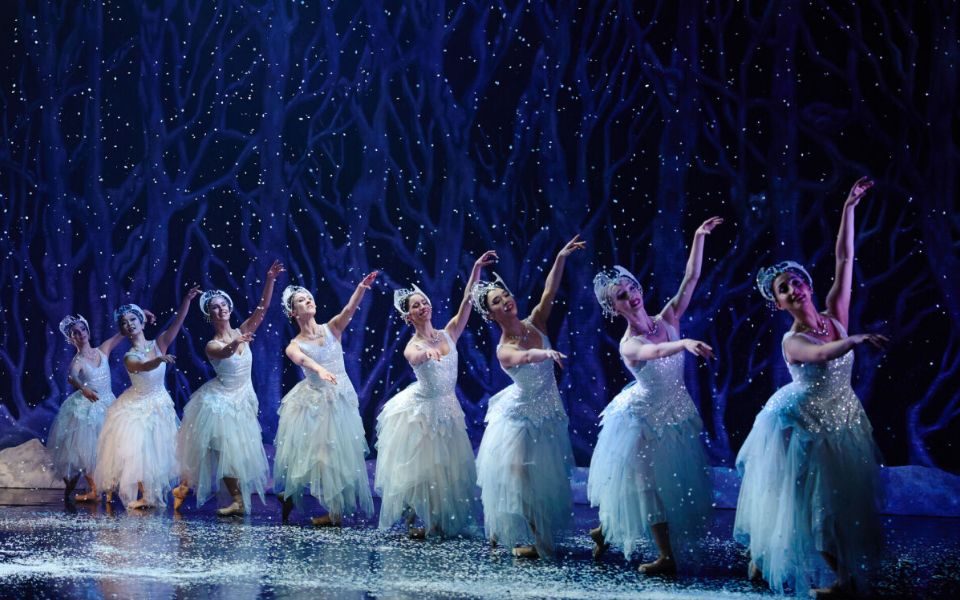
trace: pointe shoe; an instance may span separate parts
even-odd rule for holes
[[[677,569],[675,561],[672,558],[660,557],[652,562],[639,565],[638,572],[648,576],[657,575],[672,575],[676,573]]]
[[[153,507],[147,501],[141,498],[133,501],[126,505],[125,509],[132,510],[147,509]]]
[[[605,538],[600,527],[598,527],[590,530],[589,534],[594,543],[594,547],[592,551],[593,560],[599,560],[602,556],[609,548],[609,544],[605,542]]]
[[[758,582],[763,580],[763,574],[760,568],[751,560],[748,566],[748,577],[750,581]]]
[[[316,527],[341,527],[341,518],[334,518],[329,514],[318,517],[311,518],[311,524]]]
[[[281,507],[282,523],[287,523],[290,515],[294,507],[293,499],[289,497],[277,496],[278,501],[281,503]]]
[[[426,529],[422,527],[409,527],[408,530],[407,535],[409,539],[418,540],[426,540]]]
[[[539,554],[535,546],[530,545],[526,546],[520,546],[512,548],[512,554],[514,557],[521,558],[535,559],[539,558]]]
[[[172,490],[173,499],[173,507],[174,513],[178,511],[189,494],[190,488],[184,484],[181,484]]]
[[[91,502],[95,502],[99,499],[99,494],[95,491],[89,491],[83,494],[77,494],[74,498],[76,502],[85,503]]]
[[[243,516],[245,507],[242,501],[234,500],[229,506],[216,510],[217,515],[222,517],[237,516]]]
[[[839,583],[835,583],[827,588],[818,588],[809,590],[808,594],[810,598],[818,600],[828,600],[852,598],[853,594],[848,593]]]

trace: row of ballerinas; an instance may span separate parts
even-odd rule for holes
[[[475,526],[477,484],[486,538],[522,557],[554,556],[556,534],[568,527],[572,503],[569,479],[573,459],[566,416],[552,367],[566,360],[544,333],[568,256],[586,246],[577,236],[559,251],[547,276],[541,299],[526,319],[519,316],[516,301],[502,279],[480,280],[481,273],[498,259],[492,250],[477,258],[455,315],[441,330],[434,327],[430,297],[417,287],[394,291],[394,307],[415,330],[403,351],[417,381],[386,402],[377,420],[375,489],[382,498],[379,527],[406,523],[411,537],[458,535]],[[845,200],[836,248],[836,276],[822,312],[813,304],[811,277],[802,266],[789,260],[759,271],[756,284],[765,299],[795,319],[781,346],[794,382],[778,390],[762,409],[736,460],[742,479],[733,535],[750,549],[750,577],[762,577],[777,591],[827,584],[815,592],[826,597],[863,590],[878,544],[877,494],[878,460],[870,423],[850,385],[854,346],[863,342],[883,346],[883,335],[846,333],[852,281],[854,209],[873,183],[864,177],[856,182]],[[90,346],[88,325],[82,317],[66,317],[59,328],[78,349],[68,379],[79,390],[65,401],[49,435],[57,465],[71,488],[82,473],[91,488],[76,500],[97,500],[97,489],[116,493],[128,509],[163,505],[171,486],[176,510],[192,489],[200,506],[224,486],[233,502],[217,511],[225,516],[248,512],[253,492],[264,498],[269,466],[261,441],[257,399],[251,383],[252,342],[270,304],[281,263],[272,264],[256,311],[236,328],[231,323],[233,300],[224,290],[204,291],[198,304],[214,329],[205,351],[217,374],[191,396],[180,423],[163,382],[165,369],[176,358],[166,353],[200,289],[187,292],[170,327],[151,341],[142,333],[150,313],[128,303],[114,313],[120,333],[95,349]],[[642,539],[652,540],[659,556],[638,566],[646,574],[673,573],[678,568],[675,547],[691,546],[706,532],[712,501],[709,467],[701,440],[702,422],[683,381],[684,352],[710,359],[713,349],[704,342],[681,337],[678,327],[700,277],[705,239],[723,220],[713,217],[697,228],[679,292],[655,315],[647,311],[639,280],[621,266],[599,272],[592,283],[603,313],[626,320],[619,353],[637,382],[617,395],[601,414],[601,428],[589,469],[588,498],[599,510],[600,526],[590,531],[596,558],[614,545],[630,560]],[[303,287],[290,285],[282,293],[282,309],[300,328],[285,353],[306,375],[281,401],[272,475],[285,522],[309,492],[328,512],[311,520],[317,526],[339,526],[345,514],[374,512],[364,459],[368,451],[356,393],[345,371],[341,337],[378,273],[365,276],[339,314],[323,323],[317,320],[315,297]],[[490,398],[481,445],[475,459],[455,390],[458,366],[456,345],[473,308],[501,329],[495,357],[514,383]],[[123,336],[133,345],[123,358],[132,386],[113,402],[107,357]]]

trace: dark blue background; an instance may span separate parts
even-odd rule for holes
[[[878,184],[858,210],[857,264],[850,329],[883,332],[895,341],[885,354],[858,347],[855,381],[888,464],[922,464],[956,470],[960,388],[957,179],[957,4],[950,2],[691,1],[647,2],[318,2],[213,0],[116,2],[19,1],[8,6],[2,29],[0,185],[0,446],[43,435],[68,389],[64,374],[73,350],[55,329],[62,316],[79,311],[90,320],[95,344],[114,333],[111,311],[122,302],[139,302],[167,321],[188,283],[230,291],[240,319],[253,309],[269,262],[279,257],[289,268],[254,347],[265,441],[272,441],[279,398],[300,377],[281,352],[294,331],[279,311],[279,291],[289,281],[314,289],[323,319],[337,311],[365,272],[382,269],[381,280],[343,338],[368,433],[383,402],[412,378],[400,352],[409,332],[392,312],[390,288],[416,282],[433,297],[439,326],[459,300],[468,268],[480,251],[496,248],[502,260],[497,268],[529,311],[561,243],[579,231],[590,246],[570,259],[549,329],[553,342],[571,357],[559,377],[579,463],[588,463],[601,409],[628,380],[615,352],[622,325],[603,321],[589,282],[598,268],[617,262],[634,270],[646,288],[648,305],[659,309],[679,285],[692,231],[710,214],[728,220],[707,242],[704,276],[684,323],[685,334],[712,343],[719,357],[707,366],[688,356],[688,384],[703,414],[715,464],[730,464],[761,405],[788,377],[778,347],[790,320],[767,309],[752,284],[757,267],[789,257],[807,264],[821,293],[832,281],[834,239],[846,190],[859,175],[870,174]],[[486,398],[509,382],[492,355],[498,332],[474,316],[461,343],[460,392],[475,444],[480,439]],[[174,348],[178,367],[167,380],[179,409],[212,372],[201,351],[212,332],[194,307]],[[128,384],[115,356],[114,390]]]

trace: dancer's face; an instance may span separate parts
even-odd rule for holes
[[[432,307],[425,297],[417,292],[408,297],[408,319],[415,325],[429,322],[432,315]]]
[[[68,333],[71,342],[77,349],[81,349],[85,347],[89,340],[89,333],[86,326],[82,322],[78,322],[72,325]]]
[[[136,313],[132,312],[125,312],[120,319],[120,332],[127,337],[131,337],[142,331],[142,323]]]
[[[791,271],[786,271],[775,278],[772,287],[776,305],[779,309],[786,310],[802,310],[805,304],[811,301],[811,288],[801,276]]]
[[[622,277],[619,282],[612,287],[609,292],[615,313],[623,316],[634,314],[643,307],[643,297],[642,290],[632,281]]]
[[[510,293],[504,289],[500,288],[495,289],[487,292],[486,299],[490,314],[491,319],[495,321],[499,321],[508,315],[516,315],[516,304]]]
[[[291,300],[292,314],[295,318],[297,317],[314,315],[316,312],[316,306],[312,295],[304,292],[297,292]]]
[[[229,321],[231,313],[230,306],[226,299],[221,296],[216,296],[207,303],[207,309],[211,322],[216,321]]]

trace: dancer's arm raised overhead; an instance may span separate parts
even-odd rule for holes
[[[856,181],[849,192],[844,204],[836,243],[835,256],[836,265],[834,282],[826,297],[826,308],[827,314],[835,318],[847,329],[849,318],[849,308],[852,286],[855,233],[855,208],[866,193],[875,183],[865,176]]]
[[[465,287],[463,297],[457,312],[445,326],[446,331],[455,344],[466,326],[472,311],[471,294],[473,287],[478,280],[482,269],[495,263],[498,259],[495,251],[489,250],[476,260],[472,268],[471,274]]]
[[[252,314],[241,324],[239,328],[242,333],[254,333],[263,321],[267,310],[271,303],[275,282],[280,273],[285,272],[285,267],[279,260],[275,260],[267,272],[266,279],[259,303]]]
[[[676,294],[667,304],[661,313],[661,318],[675,327],[678,327],[679,321],[686,310],[700,277],[701,272],[705,237],[711,233],[715,227],[723,223],[723,218],[714,216],[703,222],[695,232],[683,279]]]
[[[551,269],[546,278],[544,290],[539,303],[535,306],[530,315],[530,322],[541,331],[546,331],[548,320],[556,293],[559,287],[565,265],[566,258],[576,250],[583,250],[586,246],[586,242],[581,240],[578,234],[565,245],[558,253]]]
[[[347,303],[343,308],[341,312],[331,319],[328,324],[332,334],[338,339],[341,337],[342,333],[350,323],[366,291],[370,289],[378,274],[378,271],[373,271],[364,277],[358,285]]]
[[[166,350],[173,341],[181,328],[188,312],[192,301],[200,292],[199,286],[194,286],[188,290],[185,294],[172,324],[164,331],[160,333],[156,339],[157,348],[160,354],[165,354]]]

